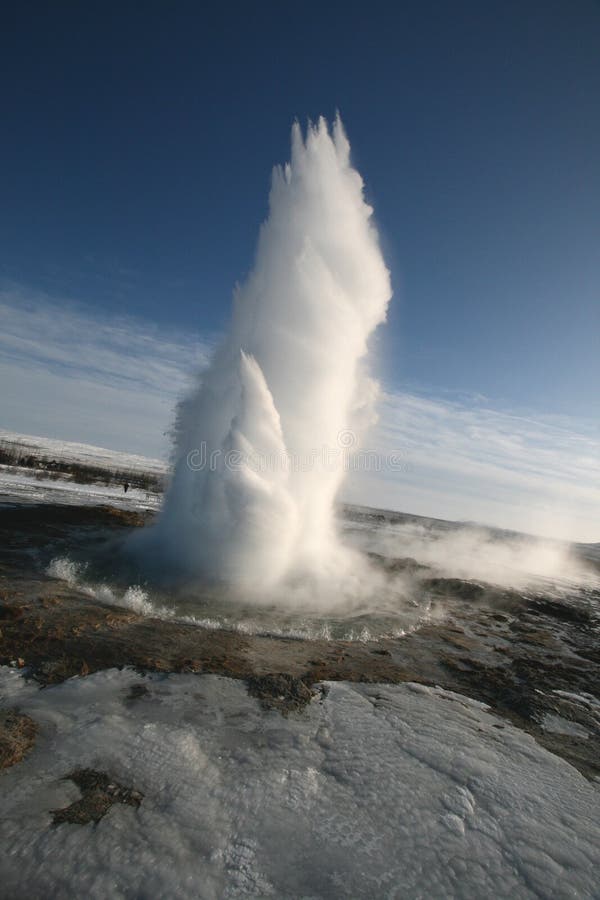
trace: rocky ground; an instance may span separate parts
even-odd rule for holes
[[[324,640],[309,641],[204,629],[196,625],[148,617],[126,609],[105,605],[88,593],[44,573],[49,555],[75,545],[84,546],[109,533],[119,536],[145,523],[146,516],[109,507],[42,506],[0,508],[0,664],[16,666],[43,684],[58,683],[74,675],[83,676],[106,668],[131,666],[142,672],[217,673],[244,680],[250,693],[286,715],[308,703],[323,681],[386,683],[414,682],[439,686],[487,703],[495,713],[531,734],[544,747],[568,761],[588,778],[600,776],[600,649],[598,643],[598,592],[591,591],[586,604],[577,596],[560,598],[501,590],[488,585],[422,573],[422,588],[443,614],[402,638],[372,642]],[[0,722],[1,759],[11,759],[11,732],[15,749],[14,763],[34,739],[36,726],[19,720],[18,710],[4,710]],[[122,800],[123,788],[117,784],[111,796],[99,772],[91,789],[91,808]],[[378,559],[380,566],[411,567],[415,561]]]

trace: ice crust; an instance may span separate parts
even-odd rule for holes
[[[42,690],[9,668],[0,669],[0,694],[41,723],[40,736],[29,758],[1,776],[2,803],[0,880],[4,896],[118,898],[368,898],[597,897],[597,875],[600,865],[600,804],[597,788],[566,763],[538,746],[531,737],[494,718],[483,705],[449,692],[408,684],[397,686],[327,683],[325,696],[302,713],[287,718],[261,709],[241,682],[210,675],[141,676],[129,670],[110,670]],[[60,779],[76,766],[107,770],[115,779],[145,794],[140,810],[116,805],[98,825],[50,827],[50,809],[68,805],[79,796],[74,785]],[[132,686],[143,683],[150,692],[135,701],[126,699]]]

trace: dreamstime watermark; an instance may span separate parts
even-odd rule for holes
[[[385,453],[359,448],[356,434],[350,429],[341,429],[336,436],[336,446],[323,445],[318,449],[313,449],[301,454],[285,452],[261,453],[254,451],[243,451],[235,448],[210,450],[207,442],[201,441],[197,447],[188,452],[186,459],[188,468],[194,471],[223,471],[236,472],[246,468],[258,474],[270,472],[287,472],[298,473],[318,471],[327,472],[343,471],[348,472],[406,472],[410,467],[407,453],[400,449]]]

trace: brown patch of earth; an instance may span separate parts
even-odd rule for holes
[[[38,728],[36,723],[28,716],[11,709],[0,709],[0,769],[7,768],[21,761],[34,744]]]
[[[275,673],[261,676],[252,676],[246,679],[248,693],[260,700],[263,708],[279,710],[282,714],[286,715],[290,712],[300,710],[312,700],[316,692],[305,679],[282,673]]]
[[[120,784],[106,773],[90,769],[78,769],[65,776],[65,780],[70,780],[77,785],[81,793],[81,798],[67,807],[57,810],[51,810],[53,817],[53,825],[59,825],[65,823],[84,825],[93,822],[97,824],[115,803],[120,803],[138,808],[143,800],[143,795],[139,792]]]

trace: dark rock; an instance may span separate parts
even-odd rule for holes
[[[420,563],[415,559],[411,557],[400,558],[392,557],[387,557],[376,552],[371,551],[366,554],[371,561],[389,573],[405,572],[410,573],[425,571],[430,571],[431,567]]]
[[[75,783],[82,793],[81,798],[63,809],[51,810],[54,826],[65,823],[76,824],[87,824],[92,821],[96,823],[106,814],[113,804],[121,803],[138,808],[143,800],[143,793],[127,788],[110,778],[108,774],[91,769],[78,769],[68,774],[65,778]]]
[[[456,600],[463,601],[483,607],[484,606],[492,607],[496,610],[512,610],[522,608],[524,599],[517,592],[490,584],[456,578],[432,577],[424,579],[421,583],[424,589],[434,595],[449,600]]]
[[[527,608],[528,614],[540,614],[547,615],[560,621],[565,622],[584,625],[590,624],[592,617],[590,611],[573,603],[566,603],[546,598],[537,598],[530,602]]]
[[[486,588],[478,583],[455,578],[439,578],[426,578],[422,583],[424,588],[439,595],[452,597],[473,602],[483,601],[488,592]]]
[[[0,619],[5,620],[15,620],[23,617],[25,611],[22,606],[14,606],[8,605],[4,604],[0,604]]]

